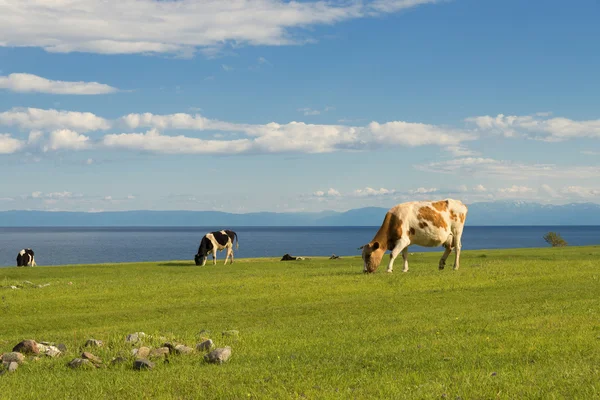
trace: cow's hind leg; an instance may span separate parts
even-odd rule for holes
[[[456,233],[455,238],[455,259],[454,270],[458,270],[459,268],[460,254],[462,246],[461,241],[462,233],[462,229]]]
[[[447,259],[452,250],[452,247],[449,245],[445,245],[445,250],[439,262],[439,270],[443,270],[445,266],[446,262]]]
[[[230,260],[230,264],[233,263],[232,256],[232,252],[230,248],[227,248],[226,253],[226,255],[224,265],[228,264],[227,263],[228,257]]]
[[[216,257],[217,253],[216,250],[213,250],[212,255],[213,261],[213,265],[216,265]]]
[[[391,251],[390,256],[390,260],[387,269],[388,274],[393,272],[393,264],[398,255],[406,249],[410,243],[407,237],[403,237],[397,241],[395,246]],[[405,259],[403,272],[407,272],[408,270],[407,253]],[[404,254],[403,257],[404,259]]]

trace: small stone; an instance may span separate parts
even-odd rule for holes
[[[67,352],[67,348],[65,344],[59,343],[61,344],[56,345],[56,346],[62,353],[66,353]]]
[[[169,352],[173,352],[177,351],[175,349],[175,345],[173,345],[173,344],[169,342],[165,342],[162,346],[162,347],[166,347],[171,351]]]
[[[38,343],[37,346],[40,354],[44,354],[47,350],[49,346],[43,343]]]
[[[238,338],[239,336],[239,331],[235,330],[229,330],[227,331],[223,331],[222,334],[223,337],[231,337]]]
[[[497,372],[493,372],[492,371],[491,376],[497,376]]]
[[[155,364],[152,362],[148,360],[144,359],[138,359],[134,361],[133,368],[137,370],[149,369],[153,369]]]
[[[190,354],[194,352],[194,349],[190,347],[181,344],[176,346],[175,347],[175,352],[178,354]]]
[[[89,369],[94,368],[94,364],[89,361],[91,360],[79,358],[75,358],[67,364],[70,368],[84,368]]]
[[[231,356],[231,348],[228,346],[224,348],[218,348],[212,351],[204,356],[205,361],[213,363],[218,363],[220,364],[227,361]]]
[[[13,372],[17,370],[18,366],[18,363],[13,361],[8,364],[8,370],[9,372]]]
[[[57,347],[53,346],[48,346],[44,352],[45,355],[53,358],[62,355],[62,353]]]
[[[88,352],[83,352],[81,356],[84,359],[86,359],[90,361],[95,364],[101,364],[102,362],[102,360],[98,357]]]
[[[94,339],[92,338],[93,339],[88,339],[85,344],[84,347],[102,347],[103,345],[103,341]]]
[[[135,355],[137,358],[142,359],[146,359],[150,353],[150,348],[146,347],[140,347]]]
[[[125,362],[127,360],[124,357],[120,356],[116,357],[115,357],[111,360],[111,364],[113,365]]]
[[[170,351],[168,347],[160,347],[162,348],[152,349],[149,355],[150,358],[165,357],[169,355]]]
[[[11,352],[3,354],[2,359],[3,362],[8,363],[13,362],[17,362],[18,364],[22,364],[25,360],[25,356],[22,354],[18,352]]]
[[[15,346],[14,347],[12,351],[15,352],[19,352],[25,354],[39,354],[39,350],[38,345],[34,340],[23,340]]]
[[[126,342],[133,343],[137,343],[141,338],[146,336],[144,332],[134,332],[136,333],[129,334],[126,338]]]
[[[213,341],[210,339],[209,339],[197,344],[196,349],[199,351],[207,351],[211,349],[214,345]]]

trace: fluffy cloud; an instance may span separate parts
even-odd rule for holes
[[[316,197],[340,197],[341,195],[341,193],[337,190],[333,188],[331,188],[326,191],[317,191],[312,194]]]
[[[105,135],[101,143],[106,147],[148,151],[157,153],[176,154],[219,154],[242,153],[248,151],[251,147],[251,142],[247,139],[234,140],[230,141],[207,140],[182,136],[169,136],[161,135],[158,131],[153,129],[145,133],[133,133],[111,134]]]
[[[600,196],[600,189],[595,189],[578,186],[569,186],[564,188],[560,189],[560,193],[567,196],[574,195],[578,197],[585,198],[591,198]]]
[[[79,150],[90,148],[91,143],[88,137],[79,133],[66,129],[51,131],[49,142],[45,149],[46,150],[58,150],[62,149]]]
[[[13,73],[7,76],[0,76],[0,89],[6,89],[16,92],[32,92],[58,94],[87,95],[93,95],[113,93],[118,91],[118,89],[105,84],[101,84],[96,82],[75,82],[51,80],[38,76],[26,73]]]
[[[519,194],[530,193],[534,192],[534,189],[524,186],[513,185],[512,187],[498,189],[498,192],[508,194]]]
[[[56,129],[70,129],[81,132],[100,130],[104,130],[110,128],[110,124],[108,120],[97,116],[92,113],[86,112],[60,111],[52,109],[24,108],[12,108],[11,110],[0,113],[0,125],[16,126],[22,129],[39,129],[43,130]]]
[[[374,189],[370,187],[366,187],[363,189],[359,189],[355,190],[352,194],[355,196],[360,197],[383,196],[393,195],[397,191],[386,189],[387,188]]]
[[[433,125],[400,121],[393,121],[382,124],[375,122],[370,123],[368,128],[376,142],[380,143],[410,146],[434,145],[443,146],[456,146],[464,141],[473,140],[477,138],[474,134],[458,130],[445,128]]]
[[[76,51],[107,54],[146,53],[169,53],[190,57],[198,48],[208,55],[214,55],[224,44],[243,45],[284,45],[304,43],[308,40],[294,35],[297,29],[396,12],[423,4],[433,3],[437,0],[368,0],[359,2],[342,0],[290,2],[281,0],[226,1],[198,0],[161,1],[155,0],[70,0],[66,1],[22,0],[9,5],[0,3],[0,46],[38,46],[49,52],[67,53]]]
[[[20,150],[24,147],[24,143],[20,140],[14,138],[9,134],[0,134],[0,154],[9,154],[14,153]]]
[[[487,131],[501,134],[507,137],[514,137],[523,135],[531,138],[549,141],[561,141],[579,137],[600,138],[600,120],[591,120],[577,121],[560,117],[550,118],[549,113],[538,113],[538,114],[526,116],[508,116],[500,114],[495,117],[489,116],[482,116],[467,118],[466,121],[473,124],[483,131]]]

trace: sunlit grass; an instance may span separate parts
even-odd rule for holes
[[[581,399],[600,398],[600,246],[463,252],[460,271],[437,271],[438,253],[416,253],[410,256],[410,273],[385,274],[385,265],[374,275],[362,275],[361,259],[348,257],[337,260],[322,258],[284,262],[273,259],[237,259],[234,265],[197,267],[191,261],[0,269],[0,354],[24,339],[65,343],[70,351],[59,359],[32,360],[13,373],[0,376],[0,398],[14,399],[35,398],[232,398],[366,398],[487,399],[558,398]],[[80,348],[89,337],[104,340],[108,346],[92,351],[106,361],[117,355],[129,355],[132,346],[124,342],[126,334],[138,331],[194,346],[202,336],[210,336],[218,346],[230,345],[234,351],[230,362],[219,366],[204,364],[201,354],[171,357],[168,364],[158,363],[154,371],[132,371],[131,362],[90,371],[68,369],[65,364],[80,353]],[[49,287],[9,289],[9,285],[22,285],[23,280]],[[222,330],[239,329],[240,339],[221,337]],[[160,346],[162,339],[148,339],[149,346]]]

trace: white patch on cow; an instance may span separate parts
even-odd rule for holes
[[[22,256],[25,254],[25,250],[23,248],[18,254]]]

